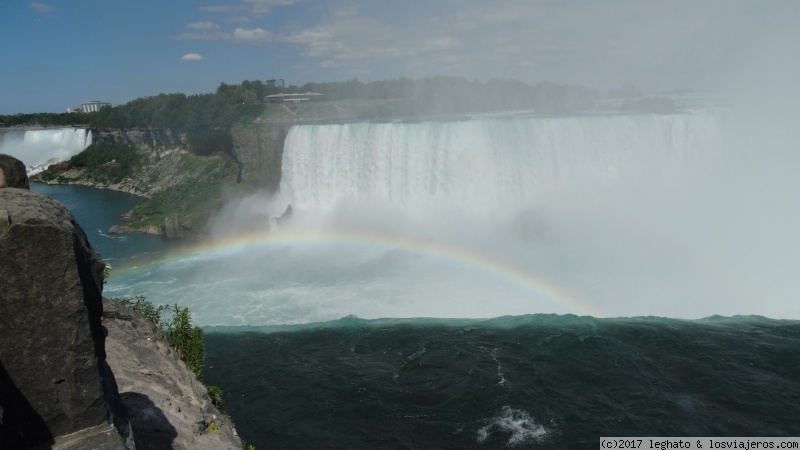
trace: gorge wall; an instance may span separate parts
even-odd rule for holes
[[[134,144],[141,148],[154,153],[162,153],[176,149],[181,149],[188,150],[187,143],[187,137],[185,132],[168,129],[97,129],[92,130],[94,138],[97,142],[106,141],[121,141]]]
[[[249,124],[235,127],[228,133],[217,130],[209,130],[198,135],[191,135],[182,130],[146,128],[126,129],[90,129],[76,128],[54,129],[0,129],[0,153],[9,153],[25,163],[31,176],[37,174],[50,165],[57,165],[50,171],[55,175],[34,177],[35,181],[76,184],[120,191],[147,197],[182,183],[186,172],[185,167],[178,167],[182,158],[190,157],[230,159],[237,167],[235,183],[245,181],[274,192],[280,184],[280,168],[284,142],[291,124]],[[72,167],[62,163],[92,144],[127,144],[135,147],[140,157],[140,169],[127,179],[111,182],[93,177],[84,169]]]
[[[290,124],[250,124],[232,128],[231,135],[233,147],[232,151],[240,167],[239,181],[251,180],[257,185],[265,188],[270,192],[275,193],[280,186],[282,158],[285,140],[291,126]]]

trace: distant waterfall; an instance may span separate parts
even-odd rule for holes
[[[92,143],[92,134],[90,130],[78,128],[64,128],[58,129],[29,130],[24,132],[12,131],[0,134],[0,153],[10,154],[24,162],[30,175],[43,171],[47,166],[66,160],[82,151]]]
[[[389,123],[370,123],[296,126],[291,129],[285,143],[282,170],[281,191],[294,206],[311,210],[326,209],[345,199],[372,200],[405,208],[436,198],[459,207],[486,209],[503,203],[509,206],[534,198],[549,189],[575,182],[612,183],[626,174],[650,170],[662,163],[684,162],[701,156],[718,137],[719,117],[712,113],[699,112],[694,114],[541,118],[485,119],[458,122],[405,124]]]

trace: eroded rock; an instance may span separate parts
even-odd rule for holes
[[[55,438],[113,422],[123,437],[116,448],[124,448],[122,442],[128,438],[128,448],[133,447],[126,414],[122,407],[114,378],[105,361],[105,338],[102,324],[102,272],[104,265],[90,245],[84,232],[64,206],[51,198],[22,189],[0,189],[0,289],[0,408],[3,412],[0,421],[0,448],[22,448],[43,443],[53,443]]]
[[[104,300],[104,323],[108,330],[107,345],[108,361],[116,376],[123,401],[128,410],[133,431],[138,449],[209,450],[238,450],[242,448],[242,444],[229,417],[218,410],[213,404],[204,385],[197,381],[194,375],[153,324],[119,302],[111,300]]]
[[[0,154],[0,188],[7,187],[25,189],[29,190],[30,188],[26,168],[23,162],[9,155],[4,154]]]

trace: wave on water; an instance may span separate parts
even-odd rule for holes
[[[527,412],[507,406],[503,406],[502,414],[489,420],[490,423],[477,431],[477,442],[484,445],[491,436],[498,434],[508,436],[508,445],[512,447],[524,444],[530,444],[546,437],[548,430],[535,422]]]
[[[120,235],[114,235],[103,232],[100,228],[97,231],[99,235],[105,238],[113,239],[117,239],[118,240],[123,241],[127,240],[128,236]]]

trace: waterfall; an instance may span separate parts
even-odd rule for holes
[[[66,160],[82,151],[92,143],[92,134],[90,130],[78,128],[63,128],[59,129],[28,130],[23,133],[12,130],[0,135],[0,153],[5,153],[20,159],[27,166],[29,175],[43,171],[50,165]]]
[[[693,159],[704,158],[718,137],[719,117],[711,113],[698,112],[694,114],[490,119],[438,123],[364,123],[333,125],[310,125],[293,127],[288,134],[284,148],[281,191],[296,208],[315,210],[329,209],[341,201],[359,199],[411,208],[434,199],[459,207],[483,211],[502,205],[516,205],[535,199],[552,189],[575,183],[592,183],[608,187],[626,176],[661,170],[667,165],[684,164]]]
[[[291,128],[285,141],[279,194],[255,195],[230,202],[218,216],[213,229],[219,239],[213,246],[183,257],[160,269],[129,277],[114,295],[141,293],[169,302],[190,303],[202,324],[276,324],[330,321],[352,314],[362,318],[413,317],[486,317],[540,313],[698,318],[716,314],[750,314],[797,317],[796,271],[800,267],[799,214],[792,206],[800,185],[796,180],[796,133],[781,120],[746,120],[735,111],[696,111],[681,114],[597,116],[550,118],[513,117],[444,122],[304,125]],[[289,220],[273,220],[286,210],[292,204]]]

